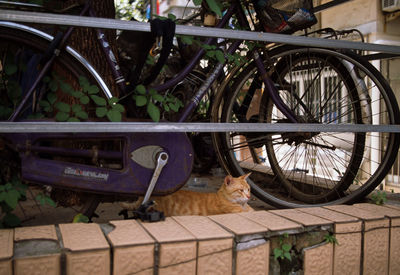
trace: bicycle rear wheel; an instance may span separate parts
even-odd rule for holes
[[[3,97],[6,93],[13,103],[7,108],[14,108],[28,90],[35,80],[44,64],[44,60],[48,59],[53,54],[54,48],[51,42],[53,37],[38,30],[23,25],[7,22],[0,22],[0,51],[1,77],[3,84],[1,88],[4,92]],[[49,93],[55,93],[64,101],[68,103],[77,103],[87,106],[90,94],[98,93],[102,91],[105,97],[112,97],[111,93],[101,78],[85,59],[71,48],[68,47],[59,53],[46,76],[37,86],[34,93],[34,101],[29,101],[34,108],[38,106],[42,99],[42,110],[45,104],[48,110],[51,110],[53,106],[47,106],[54,103],[54,96],[52,95],[49,103],[48,96]],[[26,111],[23,117],[27,116]],[[73,109],[70,114],[73,115]],[[0,119],[6,119],[5,116]]]
[[[289,133],[224,133],[222,140],[225,158],[233,175],[253,172],[250,183],[255,194],[263,200],[278,207],[299,207],[312,204],[321,205],[353,202],[371,192],[383,179],[396,158],[399,145],[399,135],[366,132],[340,133],[319,132]],[[270,53],[269,68],[270,74],[281,97],[287,106],[293,110],[298,120],[304,123],[341,124],[399,124],[399,110],[393,93],[386,81],[374,67],[352,53],[342,54],[332,50],[309,48],[286,47]],[[273,104],[267,93],[253,64],[243,71],[233,87],[233,93],[224,108],[223,115],[223,122],[258,122],[279,123],[288,121]]]
[[[60,52],[50,70],[35,88],[33,95],[17,119],[36,118],[54,118],[59,111],[65,115],[58,117],[62,120],[69,121],[84,120],[94,115],[95,109],[87,104],[90,96],[97,93],[100,97],[100,92],[108,89],[96,73],[85,60],[70,48]],[[51,41],[52,37],[35,29],[23,25],[0,21],[0,120],[8,120],[23,97],[35,80],[43,64],[42,59],[47,55],[52,54],[51,48]],[[96,194],[80,194],[81,200],[83,206],[69,207],[71,215],[66,216],[64,222],[71,222],[73,216],[78,212],[91,215],[98,203],[95,199]],[[39,188],[33,188],[26,198],[31,202],[20,203],[20,208],[24,213],[24,205],[31,209],[32,204],[39,208],[39,214],[46,212],[36,201],[37,192],[45,194],[45,186],[40,184]],[[63,194],[63,198],[67,201],[69,192],[56,188],[51,189]],[[4,175],[0,175],[0,184],[5,184]],[[13,171],[13,176],[21,173],[17,170]],[[9,160],[18,162],[18,157]],[[6,134],[3,139],[8,140]],[[58,105],[57,102],[64,102]],[[58,156],[58,160],[63,158]],[[19,163],[15,165],[20,167]]]

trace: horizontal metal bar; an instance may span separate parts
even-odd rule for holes
[[[241,132],[377,132],[400,133],[400,125],[377,125],[355,124],[315,124],[267,123],[176,123],[162,122],[160,123],[148,122],[52,122],[0,122],[0,133],[42,133],[46,132],[51,133],[76,133],[80,132],[89,133],[106,133],[137,132],[228,132],[232,131]]]
[[[191,35],[205,37],[214,37],[231,39],[248,40],[271,42],[304,46],[332,48],[351,49],[390,53],[395,54],[400,54],[400,46],[385,45],[347,41],[325,39],[270,33],[224,29],[220,29],[207,27],[201,27],[178,25],[176,27],[176,34],[185,35]],[[150,32],[150,25],[149,23],[100,18],[78,16],[72,15],[65,15],[46,13],[31,12],[8,10],[0,9],[0,20],[23,22],[51,24],[58,25],[64,25],[99,28],[106,29],[115,29]]]

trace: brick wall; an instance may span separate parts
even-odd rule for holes
[[[195,216],[172,217],[157,223],[144,223],[134,220],[112,221],[107,224],[66,224],[4,229],[0,230],[0,274],[93,274],[97,275],[108,274],[237,274],[278,274],[282,272],[298,271],[310,274],[400,274],[400,206],[378,206],[370,204],[357,204],[352,206],[340,205],[320,208],[262,211],[237,214],[218,215],[209,217]],[[282,250],[283,245],[290,245],[290,259],[275,259],[273,251]],[[334,236],[338,243],[326,242],[326,235]]]

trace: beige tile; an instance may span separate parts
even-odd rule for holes
[[[130,246],[136,245],[153,244],[155,243],[154,239],[149,235],[139,223],[135,220],[120,220],[118,221],[110,221],[109,223],[115,227],[107,236],[111,243],[113,247]]]
[[[264,233],[268,231],[268,228],[252,221],[239,214],[225,214],[223,215],[219,215],[209,216],[209,218],[221,225],[228,230],[239,236],[242,235],[249,235],[253,234]]]
[[[195,260],[175,265],[166,267],[160,267],[158,271],[158,274],[161,275],[195,275],[196,273],[196,262]]]
[[[194,236],[195,236],[197,240],[216,239],[228,238],[232,238],[234,236],[228,232],[220,226],[207,217],[203,216],[177,216],[172,218],[176,221],[186,229]]]
[[[238,214],[240,215],[267,228],[271,231],[280,231],[295,230],[299,230],[303,228],[301,224],[294,222],[288,219],[282,217],[278,215],[273,214],[268,211],[254,211],[250,212],[246,212]]]
[[[286,218],[301,224],[304,226],[314,226],[327,225],[331,225],[332,221],[321,218],[317,216],[302,212],[296,209],[285,209],[283,210],[273,210],[269,211],[269,212]]]
[[[0,229],[0,275],[11,274],[12,272],[12,268],[11,259],[13,256],[13,244],[14,230],[10,229]]]
[[[142,272],[148,272],[153,271],[154,263],[154,243],[149,245],[140,245],[136,246],[120,247],[114,248],[113,257],[113,274],[121,275]]]
[[[20,227],[15,229],[14,240],[17,241],[28,240],[39,239],[58,240],[56,233],[55,226],[53,225],[43,225],[45,226],[40,226]]]
[[[204,256],[199,256],[197,262],[197,275],[207,275],[212,274],[219,275],[232,274],[232,249],[220,252],[211,254],[207,254]]]
[[[165,243],[160,245],[159,264],[160,267],[165,267],[170,265],[174,265],[180,263],[185,262],[196,259],[196,241],[186,241],[184,242],[179,242]]]
[[[61,266],[60,264],[61,254],[53,254],[55,255],[41,256],[36,256],[32,257],[20,258],[14,260],[14,275],[23,275],[27,274],[32,275],[40,275],[44,274],[49,275],[57,275],[61,274]]]
[[[56,233],[55,226],[53,225],[48,225],[44,226],[37,226],[16,228],[14,234],[14,274],[53,274],[58,275],[61,271],[61,251]]]
[[[332,274],[333,270],[333,246],[330,242],[317,246],[304,249],[304,260],[303,265],[304,271],[304,275],[325,274]]]
[[[232,250],[233,246],[233,240],[234,239],[231,238],[227,239],[223,239],[209,240],[199,241],[198,244],[198,256],[203,256],[226,250]]]
[[[336,223],[334,227],[334,231],[336,234],[351,233],[357,232],[361,234],[362,228],[362,222],[361,220],[356,222],[342,223]]]
[[[6,260],[0,260],[0,275],[11,275],[12,273],[12,260],[10,259]]]
[[[198,241],[197,250],[197,274],[231,274],[232,268],[233,235],[211,220],[207,217],[201,216],[177,216],[179,217],[172,217],[180,224],[194,235]]]
[[[115,227],[107,236],[112,246],[113,252],[113,274],[129,274],[141,272],[152,272],[154,265],[155,241],[136,220],[121,220],[119,221],[111,221],[110,223]]]
[[[181,264],[191,261],[195,262],[197,255],[197,249],[196,238],[186,229],[172,218],[168,217],[163,221],[155,223],[140,223],[146,230],[159,244],[159,271],[164,267],[163,272],[175,270],[173,266],[182,266],[180,268],[188,269],[190,265]]]
[[[66,275],[85,275],[89,274],[96,275],[105,275],[110,274],[110,255],[108,250],[93,250],[85,252],[81,251],[75,252],[66,252]]]
[[[66,253],[66,275],[89,274],[101,275],[110,273],[110,256],[109,245],[98,224],[90,223],[92,224],[75,223],[71,224],[60,224],[59,226],[61,233],[64,246],[67,251]]]
[[[336,240],[338,241],[338,245],[334,245],[334,261],[333,270],[335,275],[360,275],[361,255],[362,240],[361,225],[361,221],[356,223],[344,223],[343,226],[354,224],[360,224],[357,226],[348,226],[343,229],[342,233],[335,234]],[[352,234],[351,232],[351,228],[355,229]]]
[[[389,222],[388,218],[383,220],[365,221],[364,227],[365,233],[364,231],[363,264],[363,274],[387,274],[388,270],[389,250]]]
[[[379,214],[369,210],[361,209],[358,207],[347,205],[334,205],[330,206],[325,206],[324,208],[339,212],[348,215],[356,217],[365,220],[373,220],[380,219],[384,218],[384,215]]]
[[[65,248],[74,251],[84,251],[96,249],[108,249],[109,247],[108,243],[103,234],[98,224],[92,223],[87,224],[83,223],[73,223],[69,224],[60,224],[59,227],[61,232],[62,238],[63,243]]]
[[[390,249],[389,268],[389,274],[400,274],[400,227],[391,227],[390,232]]]
[[[248,275],[250,274],[255,275],[268,274],[269,270],[269,258],[270,242],[268,241],[263,244],[258,246],[247,249],[237,251],[236,260],[236,267],[235,265],[237,275]]]
[[[174,242],[188,241],[195,240],[195,237],[187,230],[182,226],[176,222],[172,217],[168,217],[163,221],[152,223],[147,223],[143,222],[141,224],[154,239],[159,243]]]
[[[338,223],[353,222],[359,220],[355,217],[351,216],[325,208],[319,207],[311,207],[307,208],[300,208],[298,209],[299,211],[314,215],[322,218],[328,220]]]
[[[398,209],[382,206],[377,205],[368,203],[363,203],[359,204],[356,204],[353,206],[369,211],[391,218],[400,218],[400,209]]]

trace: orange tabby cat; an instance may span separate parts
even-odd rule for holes
[[[150,198],[155,201],[155,209],[164,212],[165,216],[198,215],[211,215],[254,211],[247,203],[250,197],[250,187],[246,181],[246,178],[251,174],[248,174],[235,178],[229,175],[225,177],[224,182],[217,193],[203,193],[184,190],[180,190],[170,195],[157,197]],[[143,199],[143,197],[134,203],[128,203],[122,202],[121,206],[128,210],[132,210],[137,209]]]

